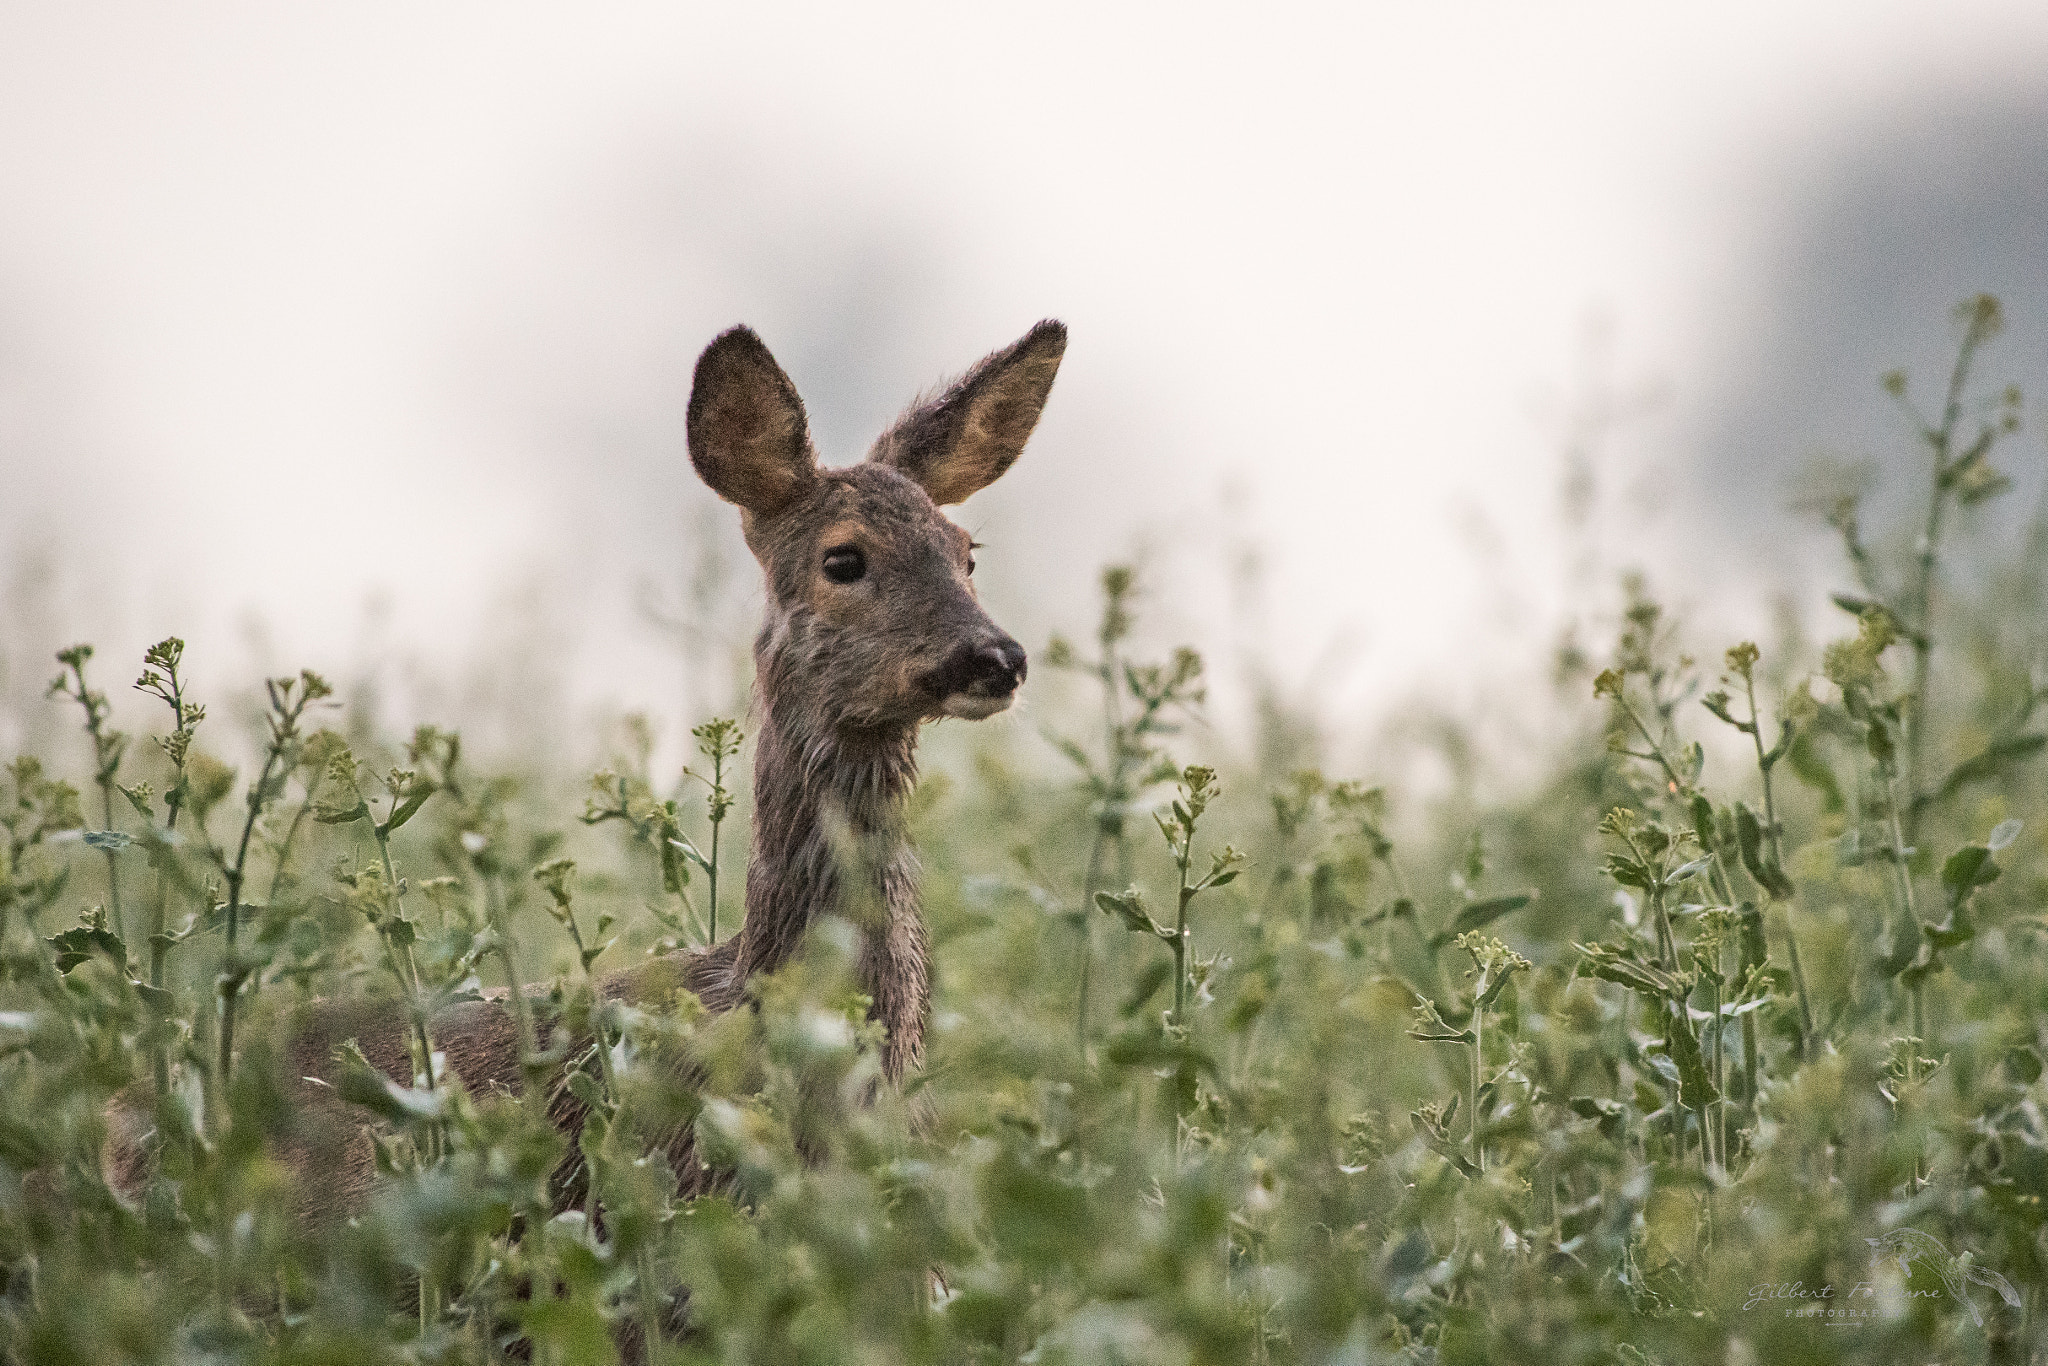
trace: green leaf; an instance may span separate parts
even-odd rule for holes
[[[1874,599],[1843,593],[1831,594],[1831,601],[1838,607],[1853,616],[1860,618],[1866,613],[1874,609],[1889,613],[1889,609],[1880,602]]]
[[[1690,979],[1673,973],[1659,965],[1645,961],[1634,944],[1615,945],[1597,943],[1592,945],[1574,944],[1582,956],[1577,972],[1613,982],[1654,997],[1683,1001],[1693,986]]]
[[[1120,918],[1125,928],[1133,932],[1152,934],[1162,938],[1171,938],[1173,932],[1152,919],[1143,909],[1142,894],[1135,888],[1120,894],[1097,892],[1095,899],[1097,907],[1103,912]]]
[[[601,1110],[605,1107],[606,1101],[601,1081],[586,1071],[578,1069],[567,1073],[565,1085],[570,1094],[592,1110]]]
[[[1682,997],[1677,1009],[1667,1016],[1666,1044],[1669,1055],[1678,1068],[1682,1102],[1698,1111],[1720,1097],[1705,1062],[1699,1042],[1689,1023],[1682,1015]]]
[[[1214,1059],[1208,1054],[1186,1043],[1173,1039],[1153,1028],[1126,1030],[1109,1040],[1104,1051],[1105,1060],[1120,1067],[1167,1067],[1192,1069],[1214,1077],[1218,1074]]]
[[[1426,1027],[1408,1031],[1408,1037],[1416,1041],[1431,1042],[1446,1042],[1473,1045],[1476,1041],[1476,1034],[1470,1029],[1456,1031],[1442,1030],[1431,1027]]]
[[[92,926],[80,926],[46,938],[56,951],[56,965],[60,973],[68,973],[91,957],[94,950],[103,953],[117,965],[125,967],[127,960],[125,945],[121,939],[105,929]]]
[[[318,823],[333,825],[343,824],[366,818],[370,815],[367,804],[358,797],[353,807],[329,806],[316,803],[312,813]]]
[[[1671,887],[1683,881],[1699,875],[1707,870],[1714,861],[1711,854],[1690,861],[1671,871],[1665,878],[1665,886]]]
[[[411,792],[393,812],[381,828],[384,835],[388,836],[403,826],[420,810],[437,789],[430,783],[418,781]]]
[[[1739,945],[1742,965],[1745,972],[1759,971],[1767,961],[1768,955],[1763,914],[1753,901],[1743,901],[1738,909],[1740,917]]]
[[[664,890],[671,895],[680,894],[690,879],[687,864],[677,858],[678,851],[673,840],[663,840],[660,844],[659,852]]]
[[[1785,758],[1793,746],[1798,729],[1791,720],[1780,719],[1780,738],[1762,757],[1759,764],[1767,775],[1781,759]]]
[[[1474,1002],[1475,1008],[1482,1010],[1492,1005],[1512,982],[1514,975],[1514,969],[1503,967]]]
[[[1429,1147],[1453,1166],[1462,1175],[1469,1178],[1480,1176],[1479,1169],[1468,1159],[1450,1139],[1445,1131],[1435,1126],[1419,1111],[1411,1112],[1411,1118],[1417,1133]]]
[[[1311,919],[1350,921],[1356,914],[1356,908],[1338,889],[1340,870],[1329,861],[1320,861],[1315,864],[1308,882]],[[1363,924],[1370,925],[1386,918],[1390,911],[1386,907],[1364,919]]]
[[[1916,961],[1922,961],[1927,947],[1923,931],[1901,910],[1893,924],[1885,932],[1891,936],[1890,949],[1880,954],[1875,964],[1882,977],[1896,977],[1913,967]]]
[[[1941,966],[1939,955],[1930,939],[1923,934],[1903,968],[1896,969],[1894,974],[1898,977],[1901,985],[1910,990],[1919,986]]]
[[[1946,860],[1941,868],[1940,879],[1951,905],[1958,905],[1976,889],[1997,880],[2002,871],[1996,863],[1988,846],[1973,844],[1959,849]]]
[[[1627,1107],[1623,1102],[1604,1097],[1574,1096],[1568,1102],[1569,1109],[1580,1118],[1596,1120],[1599,1131],[1603,1137],[1613,1140],[1620,1138],[1627,1114]]]
[[[1717,847],[1718,841],[1715,817],[1711,802],[1705,795],[1696,793],[1690,801],[1690,816],[1696,837],[1702,848],[1711,852]]]
[[[1119,1014],[1126,1019],[1136,1016],[1160,989],[1170,981],[1173,969],[1171,961],[1155,954],[1152,961],[1139,973],[1130,990],[1119,1007]]]
[[[1994,778],[2039,753],[2048,743],[2048,735],[2024,732],[1994,740],[1982,751],[1953,768],[1933,793],[1923,794],[1915,799],[1915,807],[1921,807],[1948,798],[1968,784]]]
[[[1053,737],[1053,742],[1056,749],[1078,768],[1091,775],[1094,771],[1092,758],[1077,742],[1065,737]]]
[[[587,971],[595,960],[616,943],[616,936],[583,949],[580,954],[582,967]]]
[[[1609,854],[1604,861],[1604,870],[1608,876],[1622,885],[1648,891],[1654,887],[1654,877],[1644,865],[1630,856],[1619,854]]]
[[[418,1090],[398,1084],[370,1064],[352,1038],[338,1050],[339,1074],[336,1087],[342,1098],[396,1124],[407,1126],[431,1122],[440,1118],[445,1107],[447,1092]]]
[[[685,835],[679,835],[667,842],[680,852],[689,860],[697,864],[699,868],[708,874],[712,868],[710,862]]]
[[[1739,719],[1733,715],[1729,708],[1730,696],[1724,691],[1716,691],[1703,699],[1703,704],[1714,716],[1743,733],[1750,733],[1754,728],[1751,723]]]
[[[1796,735],[1786,752],[1795,777],[1820,795],[1828,812],[1837,813],[1845,810],[1846,804],[1839,782],[1832,768],[1821,755],[1812,735],[1808,732]]]
[[[1737,843],[1742,863],[1753,879],[1773,898],[1779,900],[1791,899],[1796,890],[1790,880],[1769,856],[1764,844],[1764,835],[1759,817],[1744,803],[1739,801],[1734,805]]]
[[[1481,928],[1504,916],[1531,904],[1539,894],[1533,890],[1489,898],[1473,902],[1463,907],[1449,927],[1430,937],[1429,945],[1433,951],[1453,941],[1458,935]]]
[[[1960,946],[1975,937],[1976,929],[1973,916],[1967,906],[1958,906],[1939,924],[1923,926],[1923,934],[1936,953]]]

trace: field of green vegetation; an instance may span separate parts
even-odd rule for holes
[[[1066,641],[1038,642],[1031,726],[962,730],[953,772],[926,781],[915,811],[937,979],[927,1068],[899,1093],[883,1088],[844,926],[827,926],[797,967],[758,985],[758,1008],[711,1018],[692,1003],[599,1004],[596,977],[738,927],[745,862],[747,723],[705,720],[688,773],[656,772],[632,736],[597,776],[478,768],[448,728],[381,736],[311,673],[271,682],[254,739],[215,740],[232,705],[197,686],[206,665],[169,639],[134,661],[74,647],[53,660],[47,722],[0,779],[0,1359],[19,1363],[608,1361],[648,1323],[687,1319],[649,1353],[667,1363],[2048,1362],[2047,812],[2048,520],[1994,539],[1980,510],[2008,488],[1999,462],[2041,459],[1997,364],[1995,303],[1963,307],[1954,374],[1884,380],[1918,460],[1909,524],[1872,526],[1853,490],[1821,508],[1844,550],[1827,639],[1701,640],[1637,589],[1602,647],[1560,656],[1556,750],[1514,801],[1410,800],[1274,742],[1230,751],[1203,726],[1203,661],[1143,646],[1144,585],[1114,567]],[[344,1059],[338,1088],[378,1129],[379,1192],[354,1219],[317,1230],[294,1219],[280,1050],[312,1000],[374,996],[409,1024],[419,1071],[408,1088]],[[591,1117],[572,1155],[537,1096],[470,1094],[427,1067],[434,1011],[506,985],[540,994],[524,1020],[530,1077],[559,1072]],[[679,1200],[658,1140],[681,1123],[726,1177],[712,1196]],[[138,1184],[110,1179],[109,1106],[123,1094],[153,1123]],[[147,733],[115,734],[105,693],[135,682],[159,722]]]

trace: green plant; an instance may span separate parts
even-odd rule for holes
[[[220,1016],[216,1070],[216,1085],[226,1087],[232,1078],[236,1016],[244,989],[264,964],[264,958],[245,958],[237,949],[252,836],[265,811],[282,795],[303,741],[299,726],[308,707],[331,696],[332,690],[321,676],[305,670],[297,677],[265,680],[269,707],[264,717],[267,733],[262,769],[245,797],[246,815],[233,857],[209,840],[207,852],[226,880],[227,892],[225,907],[225,948],[218,986]]]
[[[1188,995],[1214,967],[1214,959],[1204,962],[1193,954],[1188,910],[1198,894],[1227,885],[1240,875],[1246,857],[1228,845],[1211,853],[1208,872],[1196,872],[1193,843],[1199,820],[1219,791],[1215,770],[1194,764],[1181,772],[1170,814],[1154,814],[1178,875],[1174,920],[1171,927],[1154,920],[1144,911],[1142,894],[1135,888],[1121,894],[1097,893],[1098,909],[1119,917],[1129,931],[1149,934],[1165,942],[1172,953],[1173,1008],[1169,1020],[1174,1027],[1185,1030]]]
[[[111,709],[104,693],[87,686],[84,666],[94,653],[91,644],[78,644],[59,652],[57,660],[69,674],[60,672],[49,685],[48,693],[77,701],[84,716],[84,725],[94,750],[94,781],[101,794],[101,828],[88,834],[88,842],[102,851],[107,866],[108,894],[107,908],[113,934],[125,939],[126,931],[121,901],[118,856],[130,840],[115,827],[113,796],[118,789],[116,778],[127,747],[128,736],[107,726]]]
[[[683,991],[733,885],[719,831],[745,815],[732,722],[698,727],[709,828],[651,781],[645,726],[594,785],[515,750],[495,759],[436,727],[387,736],[363,713],[314,731],[308,677],[255,694],[246,793],[202,746],[182,648],[165,641],[146,665],[175,725],[154,750],[123,751],[79,649],[66,651],[47,726],[0,776],[0,1362],[542,1362],[1055,1363],[1614,1361],[2033,1361],[2048,1351],[2044,1250],[2048,847],[2037,768],[2048,519],[2009,545],[1974,512],[2000,483],[1987,462],[2017,404],[1973,397],[1992,315],[1969,307],[1945,416],[1912,432],[1941,510],[1888,531],[1855,500],[1828,502],[1857,588],[1840,640],[1783,629],[1703,652],[1639,579],[1624,586],[1611,659],[1568,667],[1544,748],[1506,759],[1456,734],[1442,741],[1449,790],[1327,780],[1337,746],[1251,744],[1233,723],[1175,739],[1202,688],[1192,655],[1151,669],[1131,663],[1132,579],[1112,573],[1084,705],[1047,726],[1104,740],[1042,751],[1027,730],[940,731],[914,808],[935,977],[924,1068],[891,1086],[857,928],[828,915],[808,927],[805,950],[715,1015]],[[375,1160],[376,1189],[334,1220],[303,1217],[307,1113],[330,1103]],[[1079,1016],[1067,928],[1102,911],[1136,932],[1092,946],[1096,1016]],[[304,1021],[340,1018],[341,1061],[308,1083]],[[138,885],[114,838],[148,851],[154,882]],[[1200,741],[1211,763],[1169,767],[1164,747]],[[1127,837],[1133,812],[1154,814],[1162,844]],[[490,1019],[490,1067],[461,1063]]]
[[[415,952],[418,930],[404,908],[405,883],[397,874],[390,852],[390,836],[413,818],[437,789],[418,770],[393,767],[377,779],[387,805],[381,820],[360,791],[361,765],[346,748],[331,754],[320,794],[313,803],[314,820],[327,825],[346,825],[361,822],[368,825],[377,845],[378,863],[367,867],[337,863],[335,879],[349,889],[349,902],[374,930],[383,948],[390,972],[404,993],[415,1041],[414,1074],[417,1084],[430,1093],[438,1085],[438,1070],[429,1029],[429,1002]]]
[[[171,636],[145,652],[145,666],[133,687],[159,698],[171,709],[174,727],[170,735],[157,737],[157,745],[172,766],[173,778],[161,797],[166,815],[160,828],[150,805],[153,794],[147,782],[121,789],[148,827],[146,838],[157,881],[149,934],[150,957],[149,986],[163,1000],[168,952],[191,933],[192,922],[179,932],[171,932],[168,922],[172,881],[182,876],[173,845],[180,815],[194,799],[192,744],[197,727],[205,718],[205,707],[185,701],[185,681],[180,673],[185,642]],[[168,1093],[170,1082],[169,1037],[160,1031],[154,1047],[155,1080],[159,1094]],[[210,784],[198,790],[201,797],[219,795]]]
[[[1484,1174],[1488,1164],[1484,1138],[1480,1130],[1482,1107],[1481,1094],[1485,1085],[1485,1014],[1509,985],[1515,973],[1527,971],[1533,964],[1498,940],[1470,930],[1457,936],[1455,943],[1470,956],[1475,966],[1469,975],[1476,976],[1469,1001],[1457,1016],[1469,1021],[1469,1027],[1459,1028],[1445,1019],[1439,1004],[1424,997],[1415,1008],[1417,1020],[1408,1037],[1423,1042],[1453,1042],[1466,1046],[1469,1062],[1469,1087],[1466,1098],[1468,1158],[1450,1147],[1445,1131],[1457,1107],[1457,1100],[1425,1117],[1420,1110],[1414,1117],[1425,1138],[1467,1175]]]
[[[712,773],[708,778],[687,768],[684,774],[705,783],[707,811],[711,832],[711,849],[708,858],[683,836],[677,834],[683,852],[705,872],[708,880],[708,916],[707,945],[718,941],[717,927],[720,835],[722,824],[732,807],[735,798],[725,786],[724,763],[738,754],[744,736],[735,720],[715,719],[692,730],[691,735],[698,740],[701,752],[712,764]]]
[[[1052,667],[1079,672],[1098,681],[1102,700],[1103,753],[1099,759],[1078,741],[1062,737],[1053,742],[1080,772],[1084,789],[1089,795],[1094,823],[1080,895],[1081,913],[1074,918],[1082,940],[1076,1011],[1077,1034],[1085,1046],[1090,1024],[1090,982],[1094,961],[1092,921],[1086,912],[1103,884],[1107,860],[1114,858],[1116,882],[1130,883],[1127,819],[1144,793],[1180,772],[1160,748],[1160,740],[1178,732],[1178,717],[1203,701],[1202,660],[1192,649],[1181,648],[1164,664],[1134,664],[1123,657],[1124,645],[1134,625],[1132,605],[1139,586],[1134,568],[1118,565],[1105,569],[1101,579],[1103,608],[1097,631],[1098,658],[1084,660],[1063,637],[1054,637],[1046,653]]]

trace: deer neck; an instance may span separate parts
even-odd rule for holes
[[[917,866],[907,835],[907,804],[916,779],[916,723],[860,728],[823,726],[800,707],[780,705],[772,687],[765,688],[755,756],[753,833],[745,918],[734,968],[741,979],[779,968],[796,953],[806,931],[821,917],[839,914],[855,927],[858,939],[856,972],[879,1020],[888,1028],[883,1067],[893,1081],[920,1062],[929,991],[927,943],[918,901]]]

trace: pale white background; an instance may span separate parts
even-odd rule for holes
[[[1267,6],[44,3],[10,0],[0,16],[0,571],[15,578],[9,689],[41,680],[40,635],[91,636],[119,660],[178,630],[219,679],[307,663],[336,672],[403,657],[413,677],[468,680],[428,700],[459,710],[506,688],[475,663],[515,642],[568,708],[687,709],[692,676],[635,604],[647,582],[679,587],[705,542],[738,543],[689,476],[680,434],[690,361],[715,331],[743,319],[762,331],[806,394],[827,455],[850,459],[911,394],[1050,314],[1072,325],[1071,352],[1039,438],[1012,476],[961,514],[986,543],[984,594],[1028,645],[1089,623],[1095,566],[1138,551],[1150,557],[1158,628],[1262,659],[1288,687],[1319,686],[1334,726],[1353,735],[1417,691],[1454,705],[1535,660],[1622,564],[1647,564],[1672,594],[1742,630],[1808,559],[1777,521],[1789,462],[1830,438],[1817,414],[1882,411],[1870,379],[1888,364],[1940,355],[1946,305],[1975,288],[2036,288],[2027,178],[2048,55],[2048,8],[2034,3],[1641,3]],[[1574,460],[1593,475],[1601,545],[1572,543],[1559,489]],[[2021,337],[2011,377],[2025,381],[2040,348]],[[1574,419],[1604,401],[1625,415],[1612,425]],[[1225,591],[1254,562],[1256,591]]]

